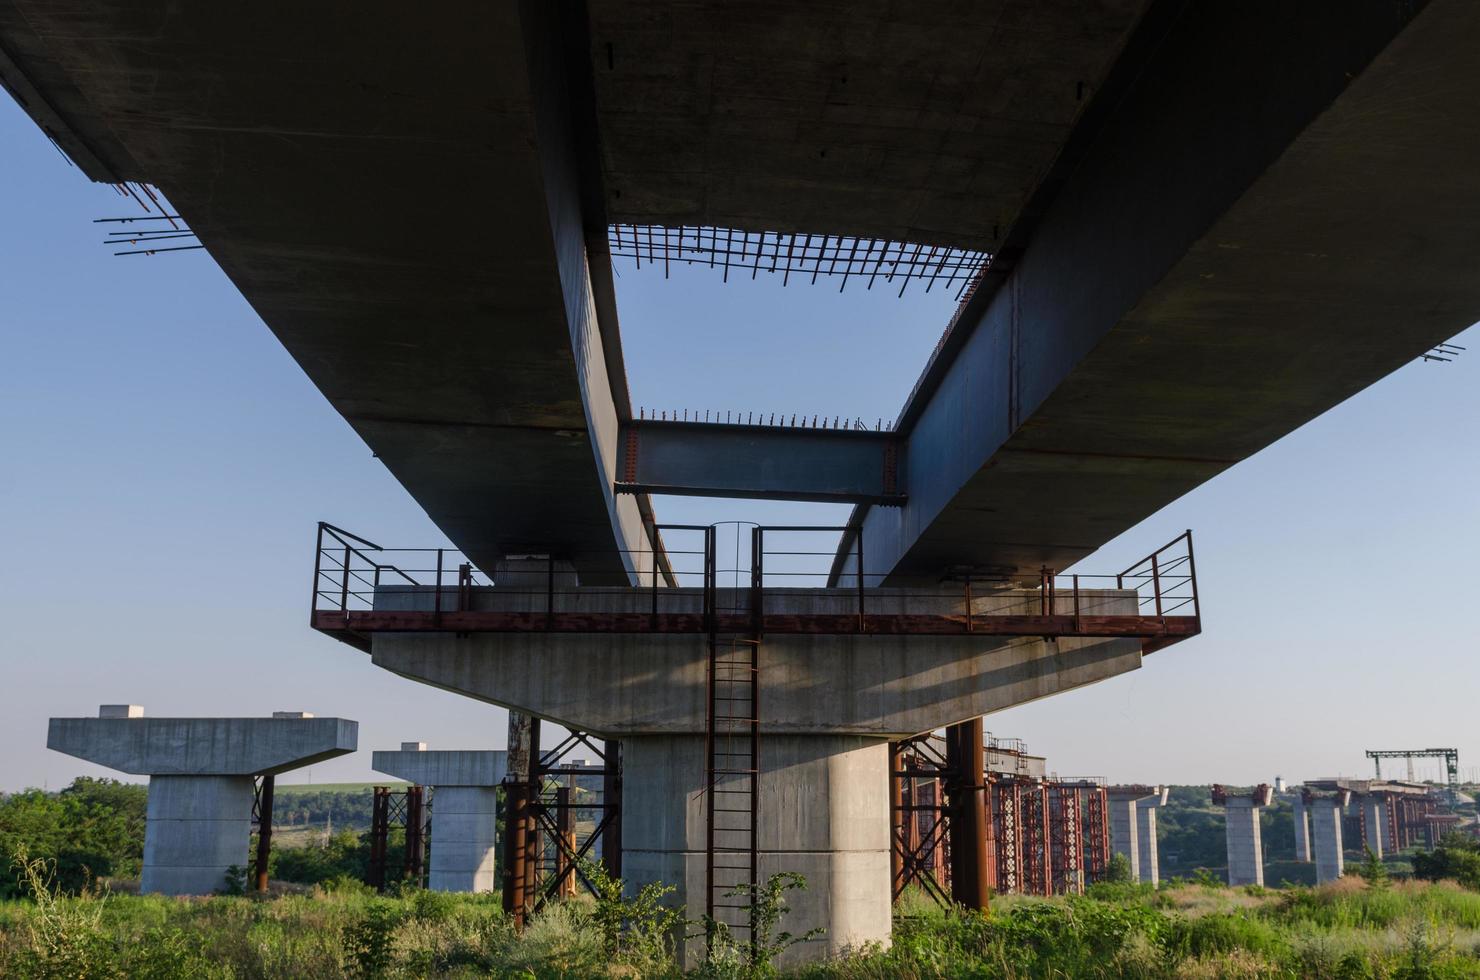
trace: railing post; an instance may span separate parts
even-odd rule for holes
[[[968,573],[965,578],[965,584],[964,588],[965,600],[966,632],[969,633],[973,632],[973,597],[971,583],[971,577]]]
[[[1153,553],[1151,559],[1153,586],[1155,610],[1157,616],[1162,617],[1162,601],[1159,580],[1159,570],[1158,557],[1157,553]]]
[[[436,619],[439,625],[441,620],[444,549],[437,548],[437,559],[434,607]]]
[[[860,523],[857,533],[857,586],[858,608],[858,630],[860,634],[865,632],[865,628],[864,558],[863,527]]]
[[[346,613],[348,612],[347,601],[349,591],[348,587],[350,575],[351,547],[346,543],[344,554],[344,562],[341,587],[341,611]]]
[[[1072,578],[1073,590],[1073,601],[1075,624],[1075,633],[1082,634],[1081,610],[1080,599],[1079,574],[1075,573]]]
[[[1200,610],[1191,530],[1187,529],[1185,533],[1189,571],[1189,579],[1191,584],[1194,616],[1197,620],[1200,628]]]
[[[321,582],[321,562],[323,547],[324,521],[318,522],[315,551],[313,581],[311,596],[310,619],[310,626],[314,625],[317,601],[320,596]]]
[[[752,531],[752,568],[751,599],[753,628],[758,635],[761,631],[764,621],[763,563],[764,559],[763,528],[755,527]]]
[[[546,630],[553,629],[554,605],[554,594],[555,574],[553,553],[547,556],[547,577]]]
[[[657,631],[658,600],[657,582],[658,578],[658,569],[657,550],[655,545],[651,559],[651,597],[650,630]],[[653,533],[653,541],[656,542],[656,528]]]

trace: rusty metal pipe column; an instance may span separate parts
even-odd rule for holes
[[[255,871],[255,890],[260,893],[267,893],[269,880],[268,869],[271,844],[273,813],[274,776],[269,774],[262,777],[258,803],[258,820],[259,824]]]
[[[524,923],[524,901],[526,874],[527,831],[529,822],[528,785],[523,779],[513,775],[504,785],[505,797],[504,859],[502,898],[503,910],[511,919],[516,929],[522,928]]]
[[[987,909],[989,890],[988,827],[985,785],[984,728],[980,717],[949,727],[946,734],[947,760],[951,775],[949,799],[949,825],[952,899],[966,909]]]

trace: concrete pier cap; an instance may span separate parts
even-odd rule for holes
[[[269,718],[150,718],[136,705],[103,705],[97,718],[51,718],[48,729],[47,748],[122,772],[150,777],[146,818],[144,858],[140,891],[177,895],[209,894],[224,889],[230,867],[247,867],[255,776],[277,774],[352,752],[357,748],[358,722],[336,718],[316,718],[304,712],[280,712]]]
[[[432,836],[428,866],[428,887],[435,891],[462,892],[491,892],[496,886],[497,787],[507,775],[507,752],[503,750],[427,750],[425,742],[403,742],[399,751],[374,751],[371,766],[376,770],[416,784],[434,787],[435,832]]]

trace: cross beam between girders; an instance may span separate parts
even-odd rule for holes
[[[898,505],[906,499],[898,478],[903,444],[894,433],[865,430],[797,428],[765,425],[741,425],[647,420],[623,422],[619,444],[616,488],[619,492],[886,504]]]

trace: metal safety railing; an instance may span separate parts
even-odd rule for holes
[[[1190,530],[1117,574],[1062,573],[1045,567],[1026,577],[962,573],[931,586],[885,586],[887,573],[869,571],[865,543],[858,528],[827,525],[654,525],[651,537],[656,547],[618,551],[627,572],[613,576],[611,551],[600,555],[529,555],[506,559],[495,569],[480,568],[455,548],[390,549],[325,522],[316,531],[312,625],[328,632],[442,628],[449,631],[695,632],[746,628],[746,620],[759,619],[767,632],[870,633],[989,633],[1001,635],[1165,636],[1172,642],[1200,632],[1200,603]],[[583,584],[598,576],[627,583],[613,588]]]

